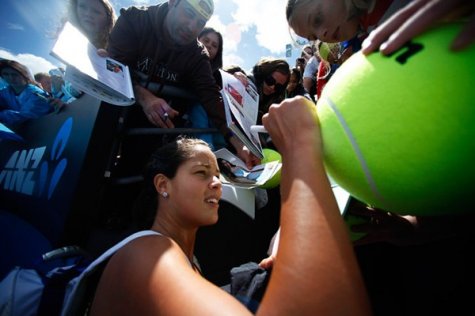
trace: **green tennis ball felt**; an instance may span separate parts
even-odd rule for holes
[[[317,109],[322,131],[325,164],[327,171],[338,184],[356,198],[370,205],[400,214],[425,215],[435,215],[467,212],[472,211],[475,188],[475,44],[460,52],[449,51],[450,44],[461,29],[462,24],[452,23],[434,28],[415,38],[393,55],[386,57],[377,52],[366,56],[358,52],[348,59],[335,73],[326,86],[317,104]]]
[[[277,161],[281,162],[282,160],[280,153],[274,150],[268,148],[264,148],[263,151],[264,158],[261,161],[262,164],[273,161]],[[264,184],[260,186],[260,188],[269,189],[277,187],[280,183],[281,177],[281,170],[279,170],[274,176],[265,183]]]

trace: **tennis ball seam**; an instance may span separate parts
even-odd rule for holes
[[[371,191],[376,198],[384,205],[386,204],[384,198],[379,191],[377,186],[362,152],[356,141],[356,139],[353,134],[349,126],[341,113],[338,109],[334,102],[328,97],[326,97],[326,104],[328,105],[335,115],[343,129],[345,134],[349,141],[359,163],[362,170],[367,183]]]

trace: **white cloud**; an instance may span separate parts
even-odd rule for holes
[[[153,1],[147,0],[133,0],[131,5],[136,6],[145,6],[154,5]]]
[[[257,31],[256,38],[257,44],[268,49],[273,53],[277,54],[285,51],[285,45],[290,42],[290,38],[288,30],[288,25],[285,16],[285,8],[287,0],[263,0],[259,1],[253,0],[232,0],[238,7],[237,11],[232,14],[236,24],[240,27],[241,31],[246,31],[254,25]]]
[[[38,72],[48,72],[50,69],[58,67],[42,57],[37,56],[32,54],[20,54],[16,55],[4,49],[0,49],[0,57],[7,59],[15,60],[21,63],[27,67],[30,71],[32,75]]]
[[[16,30],[21,31],[25,30],[24,26],[19,24],[11,23],[7,23],[7,28],[11,30]]]
[[[288,0],[242,0],[222,1],[215,0],[215,13],[207,25],[215,28],[221,32],[224,38],[224,42],[223,59],[224,65],[235,64],[250,68],[261,56],[252,56],[245,62],[241,56],[244,51],[248,57],[249,53],[256,54],[264,48],[270,51],[269,55],[285,56],[285,49],[286,45],[292,42],[287,22],[285,16],[285,7]],[[255,37],[249,41],[250,31]]]
[[[223,65],[225,66],[236,65],[241,66],[244,64],[244,60],[239,56],[235,54],[225,54],[227,55],[223,55]],[[246,68],[245,70],[247,71]]]
[[[235,53],[239,44],[241,40],[241,33],[239,27],[239,25],[235,23],[231,23],[226,25],[221,22],[219,15],[213,15],[207,24],[207,26],[211,27],[215,29],[220,32],[225,40],[225,44],[223,48],[223,54],[225,55]]]

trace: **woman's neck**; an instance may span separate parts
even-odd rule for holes
[[[197,228],[188,230],[180,227],[177,225],[168,221],[164,221],[156,220],[153,225],[151,229],[160,233],[176,242],[190,261],[193,262],[194,248],[196,238]]]

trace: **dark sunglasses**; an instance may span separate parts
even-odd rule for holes
[[[285,86],[281,84],[276,82],[275,78],[271,75],[268,75],[264,80],[265,83],[269,86],[274,86],[275,91],[277,92],[281,92],[285,90]]]

